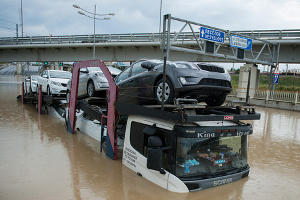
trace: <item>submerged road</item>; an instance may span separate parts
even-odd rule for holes
[[[186,199],[192,200],[197,199],[220,199],[224,200],[231,199],[273,199],[300,199],[300,113],[266,108],[256,108],[261,114],[261,120],[253,122],[254,134],[249,137],[249,162],[251,169],[249,177],[233,183],[201,191],[184,194],[179,194],[167,191],[136,175],[122,165],[120,161],[113,161],[106,157],[104,153],[99,153],[99,144],[90,137],[80,133],[72,135],[67,133],[63,122],[53,117],[45,115],[39,116],[32,105],[23,105],[15,99],[20,92],[19,78],[7,76],[0,76],[0,199],[8,200],[13,199],[41,199],[45,200],[52,199],[128,199],[132,200],[165,199],[179,200]]]

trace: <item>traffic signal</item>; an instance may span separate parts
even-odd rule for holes
[[[63,62],[60,62],[59,65],[62,66],[63,66]]]
[[[48,65],[48,62],[46,61],[45,60],[44,65]]]

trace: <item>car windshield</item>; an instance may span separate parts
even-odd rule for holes
[[[239,169],[247,166],[247,135],[243,136],[228,137],[206,138],[183,138],[179,137],[177,140],[176,170],[177,176],[185,178],[192,177],[207,176],[230,173],[230,171]]]
[[[198,70],[199,69],[195,64],[191,63],[176,63],[175,67],[176,65],[176,68],[182,68],[191,69]]]
[[[70,79],[72,75],[70,72],[60,71],[51,71],[49,72],[50,78],[57,78],[66,79]]]

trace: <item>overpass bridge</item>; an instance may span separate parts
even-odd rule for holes
[[[60,36],[37,36],[17,38],[18,37],[8,37],[0,38],[0,62],[21,61],[74,61],[91,59],[93,50],[93,35],[64,35]],[[133,33],[131,34],[97,34],[95,38],[96,58],[100,58],[104,61],[134,61],[143,58],[150,59],[154,58],[161,59],[162,55],[161,45],[162,33]],[[230,31],[234,33],[249,37],[257,38],[258,40],[253,41],[253,52],[259,53],[263,45],[260,39],[271,43],[280,45],[280,52],[278,60],[279,63],[300,63],[300,29],[295,29],[291,30],[258,30]],[[225,59],[186,52],[174,51],[169,56],[169,60],[183,60],[205,62],[229,62]],[[171,40],[176,39],[173,44],[190,48],[196,47],[200,44],[194,39],[194,35],[199,36],[199,32],[182,32],[176,33],[174,32],[169,34]],[[225,39],[225,46],[229,45],[229,41]]]

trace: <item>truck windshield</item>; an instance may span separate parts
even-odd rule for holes
[[[206,138],[184,138],[179,137],[177,140],[176,167],[176,173],[178,177],[186,178],[190,178],[209,177],[214,176],[223,175],[242,168],[247,166],[247,135],[243,136],[228,137]]]

